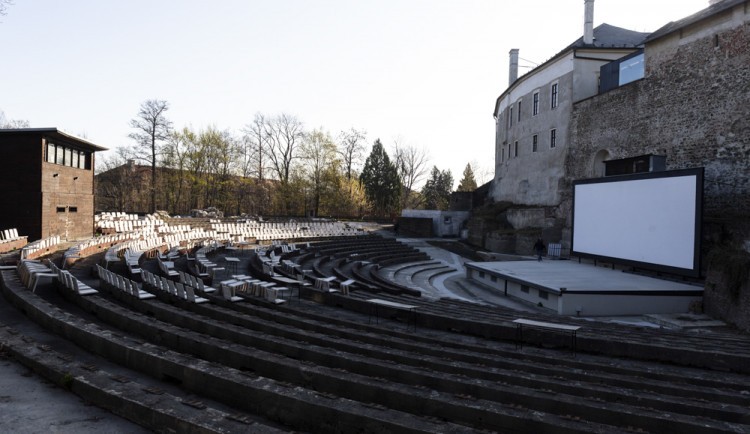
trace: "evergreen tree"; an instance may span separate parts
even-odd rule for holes
[[[463,172],[463,177],[459,184],[457,191],[462,192],[471,192],[477,189],[477,185],[476,180],[475,180],[473,171],[469,162]]]
[[[378,138],[374,144],[371,152],[366,161],[360,177],[360,180],[365,189],[366,195],[373,206],[376,214],[383,215],[398,209],[401,192],[401,186],[397,168],[390,160],[381,142]]]
[[[422,190],[422,195],[424,199],[424,209],[445,210],[449,209],[450,205],[450,195],[452,191],[453,182],[453,178],[450,170],[440,172],[436,166],[433,166],[430,177],[425,184]]]

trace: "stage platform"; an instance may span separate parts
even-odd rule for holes
[[[496,289],[503,294],[516,297],[546,307],[562,315],[601,316],[672,313],[688,313],[691,302],[702,300],[703,287],[673,281],[658,279],[567,260],[548,260],[540,262],[530,261],[470,262],[465,264],[467,277]]]

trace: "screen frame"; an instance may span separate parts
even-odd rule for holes
[[[581,258],[586,258],[630,266],[638,268],[691,277],[701,277],[701,260],[700,255],[702,227],[703,199],[704,168],[695,168],[653,172],[646,172],[642,173],[576,180],[573,181],[572,223],[571,230],[571,254]],[[576,207],[576,187],[580,185],[654,179],[667,178],[674,177],[695,177],[695,208],[692,268],[684,268],[655,263],[638,261],[630,259],[603,255],[581,251],[577,251],[574,243],[576,223],[575,215]]]

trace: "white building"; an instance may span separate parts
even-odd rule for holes
[[[624,29],[606,24],[593,28],[593,0],[585,0],[584,33],[582,37],[530,72],[518,78],[518,48],[510,51],[510,85],[498,98],[493,112],[496,123],[496,156],[495,177],[492,186],[491,194],[495,201],[508,201],[516,204],[546,206],[557,206],[561,201],[560,193],[564,187],[559,184],[564,178],[569,138],[569,126],[573,103],[596,95],[598,91],[600,67],[639,49],[647,34]]]

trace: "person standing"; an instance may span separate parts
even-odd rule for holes
[[[543,251],[545,247],[543,240],[540,238],[538,238],[534,246],[535,251],[536,250],[537,254],[537,258],[540,263],[542,261],[542,257]]]

